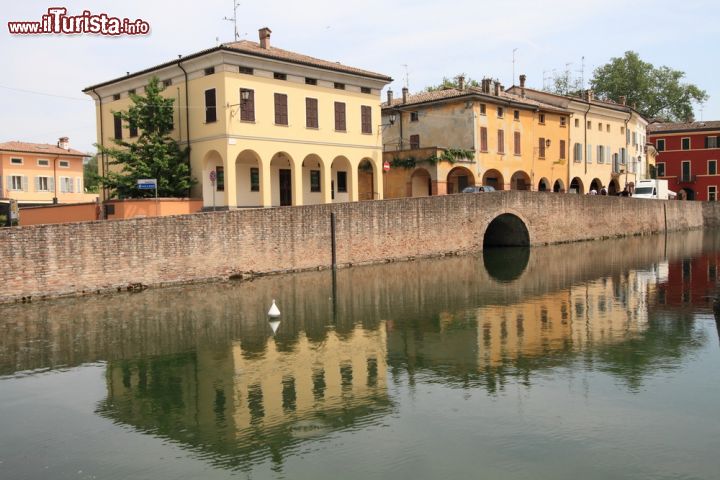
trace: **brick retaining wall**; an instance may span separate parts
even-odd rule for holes
[[[612,197],[513,191],[321,205],[215,212],[179,216],[113,221],[31,226],[0,230],[0,261],[2,265],[0,302],[5,301],[127,288],[131,284],[157,285],[227,278],[236,275],[313,269],[330,266],[330,212],[337,214],[337,258],[341,265],[376,262],[482,249],[484,231],[492,219],[503,213],[516,214],[528,226],[531,244],[549,244],[664,231],[666,222],[669,230],[697,228],[720,218],[720,211],[705,206],[700,202],[654,201]]]

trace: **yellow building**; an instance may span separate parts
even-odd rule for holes
[[[384,160],[392,167],[386,176],[385,197],[434,195],[460,192],[465,186],[488,185],[500,190],[565,191],[568,181],[568,122],[569,112],[565,109],[504,91],[499,83],[485,79],[480,87],[467,86],[460,77],[459,87],[410,95],[405,88],[400,99],[395,99],[390,91],[383,107]]]
[[[202,196],[206,208],[224,208],[312,204],[382,198],[382,148],[380,124],[380,91],[392,79],[384,75],[284,50],[270,45],[270,28],[259,29],[260,42],[242,41],[225,44],[87,88],[83,91],[95,99],[99,145],[112,145],[112,139],[138,136],[112,114],[129,108],[129,92],[140,93],[151,77],[156,76],[165,84],[164,95],[175,99],[174,136],[182,145],[190,145],[191,175],[199,181],[192,191],[193,196]],[[100,167],[101,174],[109,167],[105,158]]]
[[[584,91],[582,97],[557,95],[524,87],[522,80],[520,87],[514,86],[508,90],[516,94],[522,90],[529,98],[570,111],[570,155],[571,159],[569,171],[570,185],[569,192],[580,193],[587,193],[594,189],[599,192],[604,186],[610,194],[615,194],[627,186],[631,188],[638,179],[649,178],[649,165],[653,164],[654,158],[648,159],[645,150],[647,121],[634,109],[627,105],[595,99],[591,90]]]

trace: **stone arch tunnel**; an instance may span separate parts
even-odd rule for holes
[[[530,238],[528,229],[524,222],[516,215],[509,213],[504,213],[494,218],[488,225],[485,231],[483,242],[483,248],[500,247],[526,247],[530,245]]]

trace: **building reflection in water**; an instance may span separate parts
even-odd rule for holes
[[[657,368],[668,368],[703,341],[693,329],[691,314],[679,321],[663,314],[663,309],[714,292],[720,237],[715,233],[692,233],[554,246],[506,253],[503,262],[488,254],[344,269],[338,272],[335,301],[331,274],[327,271],[258,279],[250,282],[200,285],[147,291],[138,294],[74,299],[2,307],[4,315],[0,328],[0,375],[107,360],[107,397],[98,407],[98,413],[120,424],[172,440],[225,467],[243,469],[268,457],[281,470],[284,457],[302,445],[308,448],[337,430],[377,425],[396,408],[387,382],[425,381],[497,394],[510,381],[531,387],[537,376],[555,367],[571,368],[576,362],[618,376],[632,391]],[[264,314],[274,297],[284,314],[275,336]]]

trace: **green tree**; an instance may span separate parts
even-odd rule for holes
[[[91,193],[97,193],[98,191],[101,180],[101,178],[98,172],[98,156],[94,155],[88,162],[83,165],[84,174],[84,185],[86,190]]]
[[[136,141],[130,142],[120,139],[115,140],[116,147],[98,147],[99,152],[110,156],[109,164],[121,167],[119,171],[110,171],[100,180],[103,185],[110,188],[113,196],[121,198],[130,198],[154,196],[154,190],[139,190],[136,185],[137,179],[152,178],[157,179],[158,195],[164,197],[182,197],[187,195],[195,180],[189,176],[188,150],[179,148],[178,143],[169,135],[173,128],[173,99],[161,96],[162,89],[157,77],[153,77],[145,88],[145,96],[130,94],[132,105],[127,111],[113,112],[131,127],[138,130],[139,136]]]
[[[611,58],[610,62],[597,68],[594,72],[591,82],[592,89],[601,98],[620,102],[622,96],[626,96],[628,105],[635,105],[637,110],[647,118],[660,118],[667,121],[693,121],[693,102],[705,102],[708,97],[706,92],[693,84],[682,82],[685,73],[665,66],[657,67],[642,60],[636,52],[629,51],[622,57]]]
[[[466,78],[465,85],[471,87],[480,87],[480,83],[468,77],[463,73],[462,73],[452,78],[453,79],[444,76],[442,81],[440,84],[426,87],[424,90],[428,92],[442,90],[453,88],[459,88],[459,77],[462,76]]]
[[[578,96],[582,89],[582,85],[580,79],[572,76],[570,70],[566,70],[560,73],[554,71],[552,80],[549,86],[542,90],[559,95],[571,95]]]

